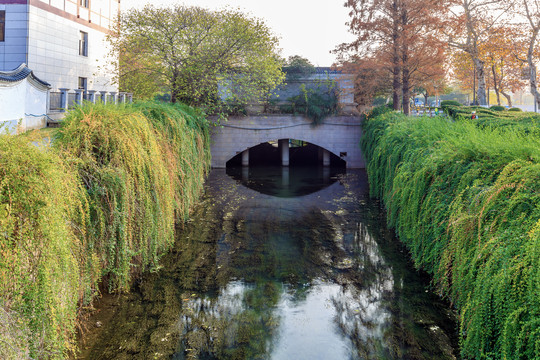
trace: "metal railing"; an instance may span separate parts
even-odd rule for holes
[[[49,95],[49,109],[59,111],[57,110],[62,110],[62,93],[60,92],[50,92]]]

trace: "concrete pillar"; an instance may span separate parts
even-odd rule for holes
[[[47,113],[50,113],[50,88],[48,88],[46,92],[47,92],[46,99],[46,109]]]
[[[117,94],[116,92],[110,92],[110,96],[111,95],[113,100],[112,101],[113,104],[117,104],[118,103],[118,99]]]
[[[245,167],[249,166],[249,149],[246,149],[246,150],[242,152],[242,166]]]
[[[119,92],[119,101],[117,102],[122,103],[126,103],[126,93],[124,92]]]
[[[289,139],[280,139],[278,142],[281,156],[281,160],[282,166],[289,166]]]
[[[75,95],[75,100],[78,105],[82,105],[83,101],[83,95],[84,89],[75,89],[76,97]]]
[[[290,168],[285,166],[283,167],[282,168],[282,186],[288,188],[290,183]]]
[[[326,166],[327,167],[323,167],[322,175],[323,179],[323,183],[326,184],[330,183],[330,167]]]
[[[131,103],[133,102],[133,94],[131,93],[127,93],[127,97],[130,104]]]
[[[324,149],[323,150],[323,166],[327,167],[330,166],[330,152],[328,150]]]
[[[100,91],[100,95],[102,103],[105,104],[107,103],[107,91]]]
[[[68,93],[70,89],[65,88],[61,88],[59,89],[61,92],[61,105],[60,107],[66,111],[68,110]]]
[[[89,100],[90,102],[95,104],[96,102],[96,90],[88,90],[89,98]]]
[[[242,181],[243,181],[247,182],[249,179],[249,167],[242,167]]]

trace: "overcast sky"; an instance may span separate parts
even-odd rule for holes
[[[195,5],[211,9],[220,9],[226,6],[237,8],[255,17],[262,18],[280,39],[283,57],[294,55],[299,55],[309,59],[315,66],[330,66],[335,60],[335,55],[328,53],[341,43],[352,41],[352,35],[348,33],[345,23],[348,19],[348,9],[342,6],[345,0],[185,0],[177,2],[187,5]],[[176,4],[176,0],[125,0],[121,2],[122,9],[128,9],[133,7],[142,8],[145,4],[150,2],[156,6]]]

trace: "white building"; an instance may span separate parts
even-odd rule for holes
[[[118,15],[121,0],[0,0],[0,71],[11,71],[25,62],[38,78],[50,84],[53,92],[63,88],[72,90],[78,89],[113,92],[118,92],[117,86],[111,82],[111,74],[105,73],[102,69],[106,64],[108,53],[105,37]]]

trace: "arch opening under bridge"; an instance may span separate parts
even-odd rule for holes
[[[346,167],[346,161],[338,156],[340,154],[334,154],[326,149],[317,145],[298,139],[278,139],[259,144],[244,150],[234,156],[226,162],[226,167],[239,166],[316,166]]]
[[[261,115],[259,116],[231,117],[228,121],[212,129],[211,140],[212,164],[213,168],[224,168],[229,164],[238,163],[245,166],[256,163],[256,159],[265,158],[261,148],[266,148],[269,158],[274,151],[278,153],[281,165],[289,166],[294,159],[295,165],[310,164],[315,157],[324,166],[340,165],[349,168],[365,168],[365,163],[359,146],[362,133],[361,118],[357,116],[334,116],[325,119],[321,125],[313,126],[312,121],[302,116],[286,115]],[[297,161],[295,153],[307,150],[315,150],[309,155],[298,156],[301,160]]]

